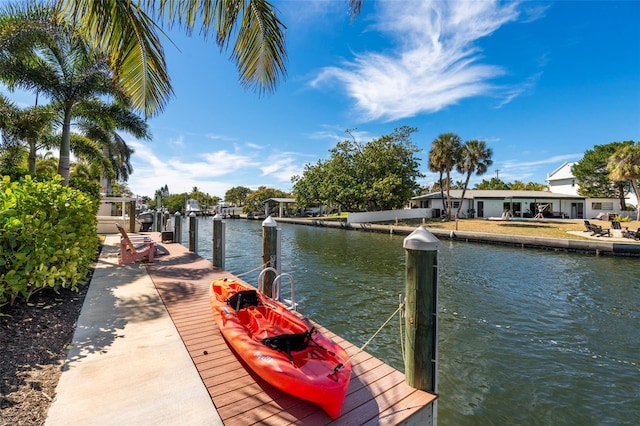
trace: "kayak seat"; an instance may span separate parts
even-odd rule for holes
[[[286,353],[290,361],[293,362],[293,358],[291,354],[292,351],[301,351],[307,348],[309,343],[310,337],[313,329],[302,333],[284,334],[270,337],[262,339],[261,341],[265,346],[278,351]]]
[[[239,291],[227,299],[227,304],[232,308],[237,311],[244,308],[258,305],[258,296],[256,290],[243,290]]]

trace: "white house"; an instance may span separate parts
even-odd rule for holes
[[[467,190],[462,201],[462,190],[450,190],[453,208],[452,215],[456,212],[462,202],[460,217],[477,217],[481,218],[500,217],[531,218],[562,218],[577,219],[600,218],[615,214],[628,215],[636,218],[636,212],[621,212],[620,201],[616,198],[591,198],[578,195],[578,182],[571,172],[571,163],[565,163],[549,174],[546,180],[550,191],[495,190]],[[427,208],[433,218],[440,217],[444,209],[442,197],[440,192],[436,192],[411,198],[410,208]],[[637,206],[637,198],[632,194],[627,198],[629,203]]]
[[[570,168],[576,163],[566,162],[549,174],[547,176],[546,181],[550,192],[564,194],[578,195],[579,185]],[[619,200],[615,199],[603,199],[589,198],[589,202],[597,204],[591,207],[592,210],[598,210],[607,213],[616,212],[620,210]],[[638,199],[634,193],[630,192],[625,198],[627,204],[633,205],[637,211],[638,203]]]

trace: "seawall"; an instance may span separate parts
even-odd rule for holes
[[[524,248],[530,248],[598,255],[607,255],[640,257],[640,244],[626,243],[614,241],[593,241],[539,237],[505,234],[497,234],[476,232],[435,229],[426,227],[432,234],[442,240],[447,240],[505,245]],[[359,223],[352,223],[315,219],[281,218],[273,218],[278,222],[310,226],[327,227],[369,232],[389,233],[401,235],[407,235],[414,231],[416,227]]]

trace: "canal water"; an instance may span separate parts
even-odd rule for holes
[[[567,425],[640,424],[640,259],[634,258],[595,256],[467,243],[442,241],[439,253],[439,322],[438,421],[444,425]],[[404,292],[404,261],[403,236],[284,224],[277,224],[281,230],[282,270],[294,276],[298,311],[359,346],[363,345],[398,307],[398,295]],[[261,221],[226,220],[226,269],[255,286],[261,263],[262,237]],[[399,321],[396,316],[365,350],[403,372]],[[212,218],[200,218],[198,254],[212,260]],[[186,222],[183,222],[183,244],[187,245]]]

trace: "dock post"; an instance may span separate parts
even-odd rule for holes
[[[278,240],[277,223],[270,215],[262,222],[263,232],[263,240],[262,263],[277,270],[279,269],[277,247],[278,249]],[[263,293],[272,298],[272,285],[276,275],[271,271],[267,271],[264,276],[263,287]]]
[[[154,220],[154,227],[155,225],[154,231],[157,232],[161,232],[162,230],[162,221],[163,217],[161,209],[157,209],[155,213]]]
[[[408,385],[418,389],[434,393],[436,392],[437,364],[437,263],[439,241],[431,232],[420,226],[404,239],[406,266],[405,339],[405,378]]]
[[[181,231],[182,226],[181,215],[179,211],[175,213],[174,218],[174,242],[176,242],[180,244],[182,239],[182,229]]]
[[[135,209],[136,201],[129,201],[127,207],[129,219],[129,224],[128,228],[130,229],[127,231],[132,233],[136,232],[135,225],[135,219],[136,221],[135,213]]]
[[[189,251],[197,253],[197,218],[194,212],[189,213]]]
[[[213,257],[212,262],[214,267],[217,267],[223,269],[225,268],[225,224],[222,220],[222,216],[216,213],[213,218]]]

